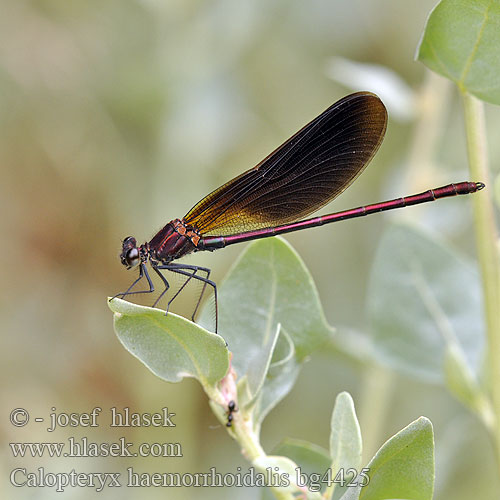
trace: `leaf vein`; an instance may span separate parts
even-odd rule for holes
[[[464,68],[460,77],[457,83],[462,92],[465,90],[464,82],[469,72],[472,65],[473,60],[476,54],[488,20],[489,18],[489,13],[493,3],[493,0],[490,1],[484,13],[484,18],[479,31],[476,41],[473,46],[470,54],[466,61]]]

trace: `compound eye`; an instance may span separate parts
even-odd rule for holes
[[[130,235],[123,240],[123,246],[135,246],[136,244],[136,239]]]
[[[139,252],[137,248],[132,248],[127,252],[126,256],[126,260],[128,267],[134,267],[139,264]]]

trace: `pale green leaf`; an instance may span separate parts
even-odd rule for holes
[[[442,0],[430,14],[417,51],[417,58],[433,70],[455,82],[459,88],[489,102],[500,104],[500,41],[500,0]]]
[[[332,330],[326,322],[317,290],[309,272],[295,250],[282,238],[276,237],[256,241],[249,244],[218,288],[219,300],[219,332],[227,341],[230,349],[234,354],[233,363],[238,374],[242,375],[248,372],[249,365],[259,359],[265,347],[276,331],[278,323],[289,333],[295,347],[296,356],[299,361],[323,344],[332,335]],[[201,322],[210,324],[209,309],[203,311]]]
[[[484,403],[487,399],[480,386],[476,377],[471,371],[464,354],[459,344],[453,342],[447,345],[445,357],[444,368],[445,379],[447,387],[454,396],[466,406],[474,411],[484,411]]]
[[[330,458],[327,451],[320,447],[310,442],[294,439],[287,438],[273,450],[273,455],[280,455],[290,459],[299,467],[299,471],[302,475],[301,485],[308,481],[304,475],[312,479],[310,474],[319,474],[323,476],[329,467],[330,463]],[[263,492],[262,499],[265,500],[275,498],[269,491]],[[316,488],[319,492],[321,484],[318,484]],[[294,473],[294,478],[297,476]]]
[[[327,450],[313,443],[297,439],[285,438],[273,451],[273,455],[280,455],[285,456],[292,460],[300,467],[301,471],[309,475],[312,473],[324,474],[331,464],[331,459]]]
[[[269,340],[262,353],[262,357],[253,364],[249,366],[248,373],[243,376],[239,381],[238,386],[238,398],[240,407],[252,405],[260,394],[261,390],[264,385],[279,336],[281,328],[281,324],[278,324],[274,335]]]
[[[261,423],[266,415],[286,396],[293,386],[298,375],[300,366],[296,359],[295,354],[294,347],[290,337],[284,329],[280,329],[281,334],[278,339],[271,363],[261,392],[254,408],[254,419],[255,429],[258,434]]]
[[[443,244],[416,229],[404,226],[393,226],[384,234],[377,251],[370,278],[367,305],[377,360],[397,370],[435,382],[443,382],[443,367],[446,345],[452,341],[458,342],[473,373],[478,374],[482,367],[484,344],[484,328],[481,299],[481,292],[478,273],[473,264],[458,255]]]
[[[229,348],[233,353],[232,364],[238,376],[238,386],[243,405],[252,404],[254,428],[257,432],[264,417],[293,388],[302,360],[332,337],[333,330],[326,322],[317,291],[311,276],[301,259],[288,243],[281,238],[270,238],[250,243],[219,287],[219,332],[227,340]],[[209,312],[207,308],[202,314],[201,323],[210,324]],[[282,326],[278,337],[278,325]]]
[[[114,299],[108,303],[110,308],[114,313],[114,325],[115,331],[120,341],[128,351],[145,364],[153,373],[161,378],[170,382],[178,382],[185,377],[196,377],[204,387],[213,388],[226,373],[229,366],[229,355],[224,339],[183,318],[171,313],[167,315],[162,310],[136,305],[120,299]]]
[[[352,468],[359,471],[361,465],[362,443],[361,432],[358,420],[355,412],[354,403],[350,394],[346,392],[342,392],[337,396],[331,420],[330,449],[330,455],[332,460],[331,465],[334,475],[340,469],[346,470]]]
[[[359,500],[409,499],[414,500],[432,500],[434,484],[434,442],[432,426],[431,422],[424,417],[420,417],[391,438],[382,446],[368,465],[369,484],[361,488],[359,492]]]
[[[269,456],[260,457],[253,461],[253,465],[261,472],[266,472],[266,470],[270,470],[274,475],[275,484],[276,484],[276,480],[283,481],[283,485],[273,488],[276,491],[282,494],[288,493],[289,494],[299,493],[305,495],[308,500],[321,500],[321,496],[318,492],[310,491],[304,486],[298,488],[296,482],[297,464],[288,458],[283,456]],[[289,484],[285,485],[285,480],[288,480]]]

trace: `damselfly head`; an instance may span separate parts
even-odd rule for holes
[[[139,250],[136,245],[137,243],[134,237],[129,236],[123,240],[122,251],[120,255],[121,263],[129,269],[137,266],[140,262],[140,254]]]

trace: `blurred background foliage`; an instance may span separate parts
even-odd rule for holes
[[[402,2],[395,0],[275,0],[153,0],[117,1],[1,0],[0,5],[0,200],[4,257],[1,288],[2,374],[2,466],[6,476],[14,466],[45,467],[51,471],[122,471],[132,464],[137,471],[206,472],[212,466],[222,473],[249,466],[210,411],[204,393],[194,380],[171,386],[159,380],[123,349],[114,335],[106,297],[127,288],[133,278],[119,263],[120,242],[129,233],[144,242],[169,220],[184,215],[203,195],[258,162],[290,135],[340,97],[356,89],[379,91],[375,69],[368,67],[360,80],[346,74],[345,63],[352,61],[384,66],[406,83],[379,92],[389,106],[390,118],[386,140],[371,166],[348,192],[326,209],[325,213],[468,179],[462,112],[455,89],[414,61],[415,49],[433,0]],[[353,395],[361,421],[367,459],[387,438],[422,414],[435,424],[437,470],[436,499],[497,498],[492,449],[483,427],[442,388],[361,365],[333,352],[317,355],[304,367],[295,389],[264,422],[262,442],[268,451],[287,435],[327,446],[331,411],[336,394],[346,389]],[[370,270],[379,239],[391,220],[408,220],[442,236],[473,259],[470,201],[462,198],[287,236],[313,274],[330,324],[366,332],[365,299]],[[70,435],[85,435],[95,441],[113,441],[123,435],[130,441],[182,442],[183,459],[13,459],[5,443],[12,441],[62,441]],[[7,423],[11,408],[26,407],[33,416],[47,416],[52,407],[64,412],[89,412],[96,404],[105,410],[98,430],[62,429],[51,435],[36,423],[16,430]],[[109,429],[106,415],[112,405],[150,413],[167,406],[176,413],[176,429]],[[141,489],[140,498],[258,498],[258,489],[169,490]],[[185,260],[212,268],[218,282],[243,248],[237,245],[220,252],[192,256]],[[498,164],[500,144],[495,135],[500,123],[498,107],[487,107],[492,166]],[[52,491],[14,489],[4,480],[5,498],[54,498]],[[194,293],[180,297],[174,311],[188,316],[193,307]],[[137,490],[122,488],[101,493],[101,498],[137,498]],[[70,490],[67,497],[88,499],[95,491]],[[402,115],[391,99],[402,98]]]

